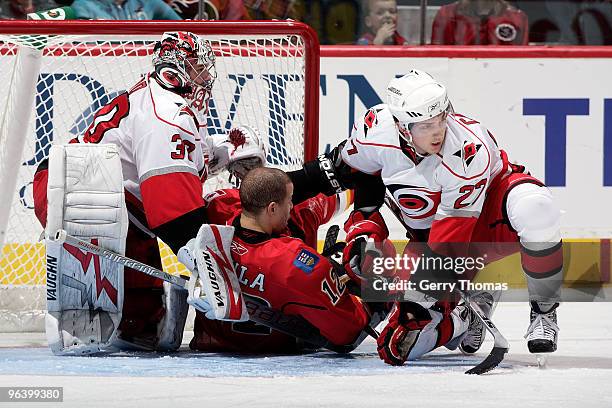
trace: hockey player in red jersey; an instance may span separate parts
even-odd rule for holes
[[[433,253],[445,243],[480,243],[517,242],[516,251],[520,250],[522,266],[527,279],[531,308],[530,323],[526,336],[530,352],[554,352],[557,346],[556,309],[558,305],[563,263],[560,229],[560,211],[547,188],[540,181],[526,173],[524,167],[509,163],[506,153],[499,148],[492,134],[477,121],[452,111],[445,86],[423,71],[411,70],[407,75],[392,80],[387,87],[387,104],[374,105],[356,123],[342,153],[343,161],[357,171],[379,176],[379,185],[355,185],[355,202],[362,201],[350,218],[348,225],[365,219],[379,225],[379,229],[349,242],[345,250],[344,262],[348,272],[359,276],[360,253],[353,248],[369,237],[379,238],[386,227],[377,209],[382,205],[386,186],[400,210],[411,240],[425,242]],[[379,339],[379,355],[389,364],[402,364],[408,355],[401,351],[409,348],[413,338],[411,331],[420,331],[424,326],[418,317],[422,307],[408,302],[400,304],[399,319],[392,319]],[[465,352],[476,352],[484,338],[484,326],[474,319],[473,325],[460,346]],[[486,301],[489,310],[491,302]]]
[[[293,189],[292,177],[301,191],[303,187],[293,172],[290,178],[280,170],[264,168],[251,171],[243,181],[239,190],[222,190],[206,196],[208,220],[218,224],[229,223],[236,228],[231,251],[243,292],[267,303],[270,307],[286,314],[302,316],[318,330],[334,346],[353,345],[363,339],[365,326],[372,323],[372,311],[385,310],[387,306],[380,304],[366,304],[349,291],[342,266],[318,253],[298,237],[315,237],[319,226],[329,221],[335,212],[344,210],[344,206],[338,207],[337,197],[320,194],[293,206],[291,200]],[[204,351],[222,351],[256,353],[298,352],[305,345],[298,339],[252,323],[230,323],[211,320],[197,313],[191,348]],[[413,349],[411,359],[442,345],[452,346],[452,339],[459,340],[468,327],[467,314],[447,309],[438,311],[427,331]],[[394,251],[387,247],[386,256],[393,256]],[[359,224],[352,233],[360,233]],[[317,173],[311,166],[310,174]]]
[[[371,311],[355,296],[349,293],[344,282],[340,281],[338,271],[329,260],[305,243],[304,239],[315,240],[318,227],[327,222],[337,213],[347,208],[348,201],[340,202],[338,198],[349,194],[327,196],[320,194],[294,206],[292,202],[293,184],[285,173],[278,169],[263,168],[252,170],[242,182],[239,190],[233,189],[217,191],[205,197],[207,217],[211,223],[233,225],[235,229],[231,252],[243,293],[259,298],[271,307],[284,313],[303,316],[321,332],[333,345],[348,345],[356,340],[370,321]],[[299,351],[304,344],[293,337],[250,322],[230,323],[207,319],[203,314],[197,313],[191,348],[204,351],[224,351],[257,353],[266,352],[282,353]]]
[[[215,78],[215,56],[209,42],[189,32],[168,32],[156,43],[153,54],[153,71],[146,75],[128,91],[120,94],[108,104],[97,111],[92,123],[84,134],[75,139],[70,143],[113,143],[119,147],[127,206],[130,217],[126,251],[127,256],[157,268],[162,268],[157,237],[164,241],[175,253],[191,238],[195,236],[205,219],[202,185],[210,171],[225,168],[236,171],[244,167],[263,165],[265,161],[263,145],[253,130],[247,127],[235,128],[228,137],[213,139],[206,134],[205,112]],[[176,327],[175,341],[169,348],[179,348],[185,318],[166,314],[163,282],[126,267],[124,281],[125,292],[119,338],[122,342],[144,349],[159,349],[160,327]],[[34,177],[34,192],[37,216],[44,226],[47,220],[47,169],[43,163]],[[233,146],[231,142],[236,135],[240,136],[240,146]],[[184,319],[175,324],[169,323],[168,319]]]
[[[529,38],[528,31],[529,27],[527,14],[503,0],[460,0],[450,4],[442,5],[439,9],[432,24],[431,44],[447,45],[527,45]]]

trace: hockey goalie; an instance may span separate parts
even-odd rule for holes
[[[119,348],[134,348],[144,350],[175,350],[180,346],[187,312],[186,290],[166,284],[160,280],[96,257],[65,244],[59,245],[51,239],[58,229],[65,229],[67,233],[160,269],[161,262],[157,239],[163,240],[175,253],[197,234],[205,219],[202,184],[210,174],[225,169],[236,175],[265,164],[265,153],[256,131],[246,126],[234,129],[226,136],[212,139],[205,131],[205,113],[215,78],[215,57],[209,42],[189,32],[168,32],[155,45],[153,56],[154,70],[98,111],[86,132],[66,146],[53,146],[49,160],[40,165],[34,179],[35,214],[47,231],[48,314],[46,328],[50,348],[57,354],[83,354]]]

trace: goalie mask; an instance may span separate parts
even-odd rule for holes
[[[202,114],[206,112],[208,102],[216,76],[215,63],[215,55],[208,41],[190,32],[165,32],[160,41],[156,43],[154,48],[153,63],[158,81],[166,88],[181,94],[195,110]]]
[[[449,100],[445,86],[438,82],[430,75],[424,71],[413,69],[407,74],[399,78],[392,79],[387,87],[387,104],[398,125],[400,135],[409,145],[415,147],[411,135],[414,124],[428,120],[442,114],[446,115],[453,110]]]

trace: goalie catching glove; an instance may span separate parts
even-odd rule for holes
[[[211,149],[213,156],[209,166],[209,171],[211,175],[216,175],[224,170],[228,170],[231,175],[241,180],[251,169],[265,166],[266,162],[266,153],[264,144],[257,130],[248,126],[241,126],[236,128],[231,129],[228,134],[221,137],[210,138],[212,145]]]

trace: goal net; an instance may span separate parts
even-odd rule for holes
[[[43,229],[34,216],[32,190],[33,175],[38,165],[47,157],[51,144],[66,142],[86,130],[96,110],[136,83],[142,75],[152,70],[151,57],[154,44],[165,31],[191,31],[210,40],[217,58],[216,68],[218,73],[209,105],[207,128],[210,135],[225,133],[232,127],[247,124],[258,129],[266,144],[268,165],[285,169],[296,169],[306,159],[315,157],[318,146],[318,44],[313,31],[304,24],[293,22],[99,22],[53,22],[49,21],[23,22],[0,21],[0,331],[40,331],[44,330],[45,290],[45,249],[40,239]],[[168,248],[160,242],[164,269],[172,274],[181,273],[181,266]],[[228,186],[226,177],[221,175],[204,185],[205,192]]]

